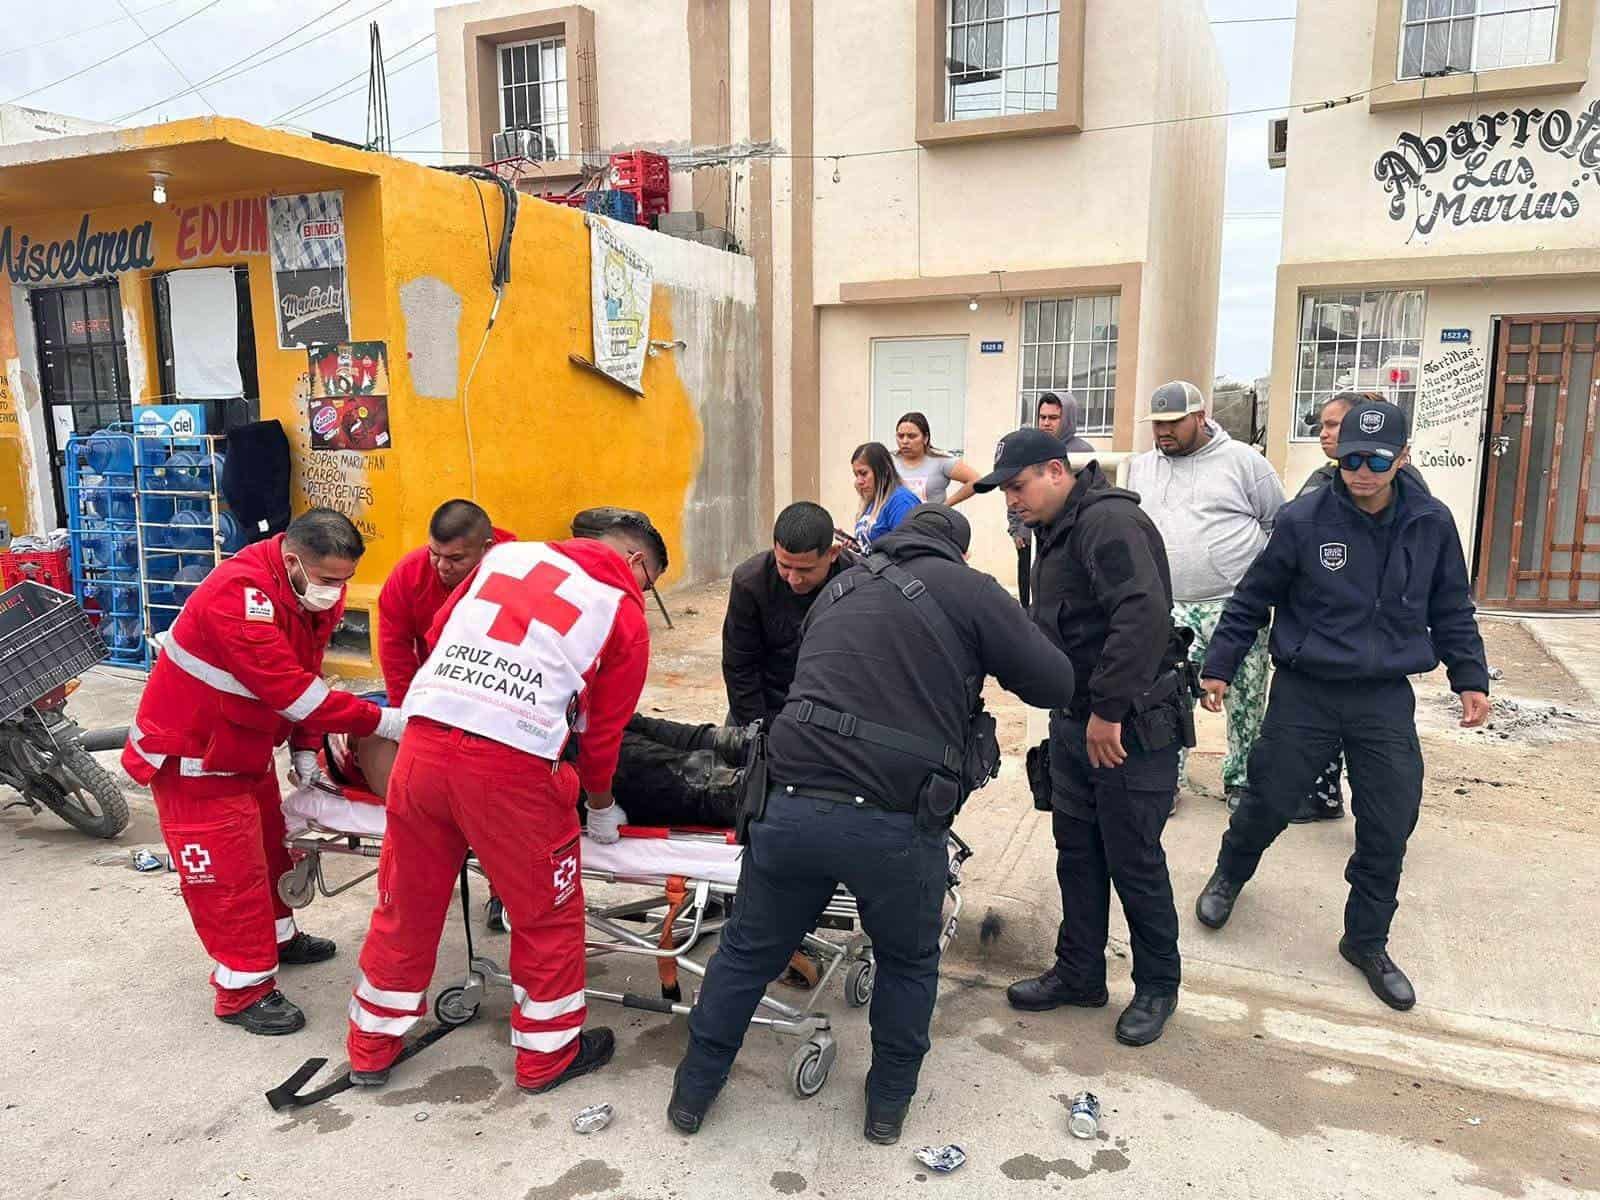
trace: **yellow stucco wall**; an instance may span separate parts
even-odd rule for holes
[[[646,359],[642,398],[568,360],[570,355],[592,356],[589,234],[581,213],[527,199],[519,207],[513,245],[511,282],[470,389],[470,419],[476,453],[476,489],[469,464],[463,389],[493,303],[486,232],[498,242],[503,202],[493,185],[481,184],[482,209],[469,180],[382,156],[347,150],[233,121],[205,119],[83,139],[98,146],[112,139],[115,166],[101,153],[0,169],[0,210],[11,186],[39,196],[61,194],[69,202],[0,218],[36,242],[73,237],[86,211],[95,231],[153,222],[154,266],[120,276],[134,403],[160,401],[149,277],[154,271],[234,263],[249,267],[262,418],[280,420],[294,448],[297,511],[309,502],[303,471],[309,461],[333,462],[356,501],[343,505],[369,536],[369,550],[351,588],[352,607],[374,609],[377,590],[399,556],[425,541],[428,517],[445,498],[474,494],[498,523],[529,539],[561,536],[577,509],[605,503],[640,508],[653,515],[676,559],[668,581],[681,573],[684,507],[701,455],[701,425],[672,353]],[[392,449],[365,454],[310,452],[305,400],[310,384],[306,351],[278,349],[270,259],[264,253],[177,258],[179,212],[187,206],[245,196],[320,190],[344,192],[351,340],[388,343]],[[436,278],[460,299],[455,398],[424,398],[414,386],[401,289],[424,275]],[[653,298],[650,337],[669,343],[675,338],[669,295],[658,283]],[[9,285],[0,287],[0,357],[16,362]],[[0,452],[0,506],[25,489],[24,472]],[[171,172],[168,205],[151,204],[143,162]],[[19,437],[20,424],[4,421],[8,397],[0,393],[0,439]],[[122,199],[103,208],[83,201],[92,191]],[[97,191],[85,182],[97,175],[111,181]],[[240,191],[243,176],[267,183]]]

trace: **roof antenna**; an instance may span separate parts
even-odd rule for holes
[[[368,150],[387,153],[391,150],[391,130],[386,75],[381,46],[381,39],[378,22],[373,20],[369,26],[370,60],[368,82],[367,115],[365,145]]]

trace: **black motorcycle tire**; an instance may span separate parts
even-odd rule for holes
[[[77,780],[82,790],[88,792],[100,809],[98,815],[76,800],[69,789],[53,778],[45,778],[29,788],[30,797],[46,806],[74,828],[92,836],[108,839],[119,835],[129,824],[129,809],[126,800],[112,775],[87,752],[79,747],[73,747],[62,754],[61,767]]]

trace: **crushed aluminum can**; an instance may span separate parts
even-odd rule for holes
[[[614,1116],[614,1107],[606,1102],[585,1107],[572,1118],[573,1129],[580,1134],[590,1134],[601,1131],[610,1124]]]
[[[1068,1126],[1071,1134],[1081,1139],[1092,1139],[1097,1135],[1102,1108],[1099,1100],[1092,1092],[1084,1091],[1074,1097],[1070,1106]]]
[[[140,848],[132,851],[132,869],[141,872],[149,872],[169,869],[169,864],[167,860],[144,848]]]
[[[967,1157],[962,1147],[956,1143],[939,1147],[923,1147],[916,1150],[913,1155],[923,1164],[935,1172],[946,1174],[956,1170],[966,1163]]]

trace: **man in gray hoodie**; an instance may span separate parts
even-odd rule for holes
[[[1127,487],[1139,494],[1141,506],[1157,526],[1167,548],[1174,595],[1173,621],[1196,632],[1190,660],[1201,663],[1225,604],[1267,540],[1284,497],[1279,479],[1263,455],[1235,440],[1206,416],[1204,397],[1193,384],[1179,381],[1162,385],[1152,396],[1150,414],[1156,447],[1131,459]],[[1249,789],[1248,757],[1264,717],[1269,663],[1264,629],[1242,664],[1229,693],[1227,707],[1228,750],[1223,763],[1223,783],[1230,806]],[[1180,761],[1179,792],[1186,782],[1187,751]]]

